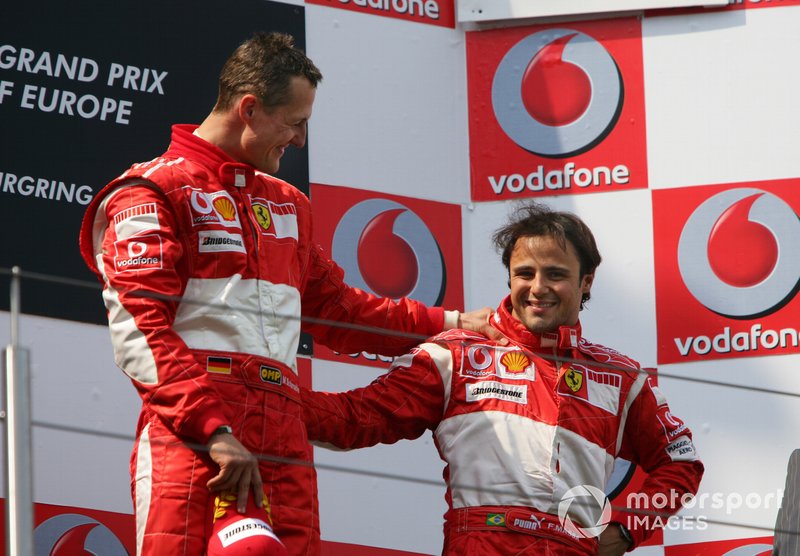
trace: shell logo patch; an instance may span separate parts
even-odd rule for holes
[[[217,212],[222,218],[224,220],[229,222],[235,220],[236,214],[235,208],[231,200],[226,197],[216,197],[212,203]]]
[[[502,357],[500,361],[505,367],[507,372],[514,374],[525,372],[530,364],[530,359],[521,351],[506,352]]]
[[[495,370],[493,374],[502,379],[535,381],[535,365],[530,355],[526,353],[518,348],[502,348],[498,346],[494,350],[493,357]]]

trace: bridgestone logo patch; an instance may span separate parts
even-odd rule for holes
[[[198,252],[237,252],[244,253],[246,252],[242,236],[235,233],[229,233],[225,231],[218,230],[216,231],[201,231],[198,233],[199,243]]]
[[[218,536],[224,548],[238,541],[255,536],[266,536],[277,539],[269,525],[261,520],[250,518],[246,518],[237,521],[226,527],[218,532]]]
[[[468,402],[474,402],[485,399],[490,398],[503,400],[520,404],[527,404],[527,385],[510,385],[495,381],[483,381],[466,385],[466,398]]]

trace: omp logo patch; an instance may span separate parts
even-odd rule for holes
[[[282,385],[282,373],[279,369],[265,365],[261,365],[260,370],[260,377],[262,381],[268,383],[278,385]]]

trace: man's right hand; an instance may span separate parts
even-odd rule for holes
[[[467,312],[459,313],[458,322],[457,327],[482,334],[501,345],[508,345],[509,340],[488,322],[495,311],[489,307],[484,308]]]
[[[208,481],[207,486],[212,492],[219,491],[229,491],[237,494],[237,510],[241,513],[246,512],[247,498],[252,491],[256,507],[262,508],[263,488],[256,457],[241,444],[231,433],[214,434],[208,442],[209,454],[213,461],[219,465],[220,469],[219,474]]]

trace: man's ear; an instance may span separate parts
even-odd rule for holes
[[[256,96],[250,93],[246,93],[237,101],[237,109],[239,117],[245,123],[249,124],[252,120],[258,107],[258,100]]]
[[[594,277],[594,273],[584,275],[581,279],[581,290],[583,294],[590,293],[591,287],[593,283]]]

